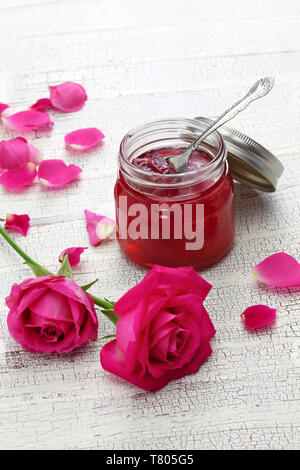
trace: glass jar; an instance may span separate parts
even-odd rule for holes
[[[206,156],[205,162],[194,170],[179,174],[160,174],[135,166],[132,160],[148,152],[171,147],[184,150],[205,128],[205,124],[193,119],[166,119],[142,125],[131,130],[121,141],[119,153],[119,173],[115,188],[115,198],[118,242],[125,255],[139,265],[150,267],[156,264],[173,267],[192,267],[203,269],[219,261],[231,248],[234,238],[234,212],[233,181],[228,170],[226,146],[222,137],[217,131],[213,133],[198,147]]]

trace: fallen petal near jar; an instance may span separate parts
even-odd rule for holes
[[[274,322],[276,318],[276,314],[277,310],[269,307],[265,305],[255,305],[247,308],[241,315],[241,317],[247,327],[251,329],[254,329],[266,326]]]
[[[38,177],[41,183],[45,186],[50,187],[60,187],[65,185],[69,183],[78,177],[78,175],[82,172],[81,168],[77,166],[72,164],[68,166],[62,160],[58,159],[54,159],[50,160],[43,160],[39,167],[38,173]]]
[[[33,111],[34,110],[42,112],[51,107],[51,102],[49,98],[43,98],[41,99],[40,99],[30,107]]]
[[[90,241],[93,246],[97,246],[104,240],[110,237],[113,233],[116,225],[115,221],[107,217],[85,210],[85,214]]]
[[[15,214],[7,214],[5,223],[5,227],[13,230],[20,233],[26,237],[29,229],[30,227],[30,217],[26,214],[19,215]]]
[[[17,137],[9,140],[4,140],[0,142],[0,170],[2,169],[12,170],[31,162],[37,165],[41,162],[41,154],[39,150],[35,147],[27,142],[25,138],[21,137]]]
[[[25,165],[21,167],[11,170],[4,170],[0,177],[0,183],[8,190],[18,190],[23,188],[31,184],[36,177],[37,173],[35,165],[31,161]]]
[[[2,103],[0,103],[0,115],[7,109],[10,107],[6,104]]]
[[[297,260],[290,255],[283,252],[271,255],[253,268],[253,273],[259,281],[261,281],[270,286],[283,287],[295,287],[300,286],[300,265]]]
[[[27,132],[35,130],[43,129],[47,129],[53,126],[54,124],[50,119],[49,115],[46,113],[30,109],[13,114],[2,119],[13,129],[17,131],[23,132]]]
[[[61,262],[62,263],[64,255],[67,253],[68,255],[70,266],[75,266],[79,264],[80,262],[80,257],[83,252],[89,248],[87,247],[71,247],[62,251],[62,252],[59,256],[59,262]]]
[[[72,82],[66,82],[56,86],[50,86],[50,101],[52,106],[57,109],[64,112],[74,112],[79,110],[83,107],[85,102],[87,99],[87,95],[85,90],[80,84]]]
[[[104,137],[104,135],[99,129],[95,128],[88,128],[76,130],[67,134],[64,138],[66,145],[74,150],[86,150],[91,148],[99,144]]]

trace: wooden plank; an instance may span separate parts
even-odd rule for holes
[[[300,104],[299,83],[300,61],[300,5],[298,0],[227,0],[225,9],[222,0],[206,2],[195,0],[150,0],[92,0],[80,1],[13,0],[0,2],[1,49],[0,100],[20,110],[47,94],[47,85],[67,80],[79,81],[87,88],[89,99],[83,111],[68,115],[53,112],[54,128],[49,134],[38,133],[29,137],[41,150],[45,158],[62,158],[83,168],[81,180],[62,190],[43,190],[37,182],[22,194],[11,194],[0,188],[0,217],[7,212],[30,213],[32,226],[26,239],[16,234],[15,238],[31,255],[51,270],[56,270],[58,254],[68,246],[88,246],[83,213],[84,208],[114,216],[113,189],[117,169],[116,160],[120,139],[128,129],[144,121],[171,116],[215,115],[236,99],[260,76],[273,74],[277,85],[267,98],[250,106],[233,124],[259,141],[279,156],[286,167],[276,194],[263,194],[236,183],[236,240],[234,248],[226,258],[202,274],[214,286],[205,304],[218,331],[212,343],[214,353],[198,373],[174,382],[155,394],[147,393],[103,371],[99,361],[99,351],[105,341],[99,340],[63,356],[32,355],[24,351],[12,339],[7,331],[5,298],[13,282],[19,282],[31,274],[4,241],[0,244],[0,448],[24,449],[28,448],[179,449],[292,449],[298,447],[299,415],[299,322],[300,300],[298,290],[268,288],[256,282],[250,268],[271,253],[285,251],[300,259],[299,235],[300,187],[299,140]],[[133,265],[121,254],[116,241],[87,250],[74,276],[77,282],[87,282],[99,276],[100,282],[92,291],[116,299],[143,278],[146,270]],[[107,135],[103,147],[83,155],[74,155],[64,148],[63,136],[71,130],[96,125]],[[278,308],[278,319],[272,328],[249,333],[240,322],[240,314],[248,305],[265,303]],[[105,318],[100,321],[99,338],[113,331]],[[0,127],[0,139],[13,136]]]

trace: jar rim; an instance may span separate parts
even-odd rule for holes
[[[191,130],[192,127],[201,133],[207,126],[196,119],[178,117],[176,118],[166,118],[157,120],[149,121],[145,123],[134,127],[125,134],[121,141],[119,149],[119,167],[128,175],[137,181],[142,180],[144,185],[153,185],[153,176],[157,176],[157,173],[150,171],[146,171],[132,164],[129,158],[126,158],[126,147],[129,139],[134,138],[138,140],[140,138],[150,136],[155,132],[176,130],[176,124],[178,127],[178,132],[186,130]],[[159,181],[155,181],[155,186],[163,187],[182,186],[190,183],[194,180],[198,182],[209,177],[225,162],[227,155],[227,150],[225,142],[222,136],[218,131],[214,131],[198,147],[214,157],[200,168],[188,172],[172,174],[159,174]],[[208,140],[214,140],[217,147],[215,155],[206,148],[202,148]],[[194,135],[189,144],[197,138],[197,134]],[[174,182],[174,176],[176,176],[176,182]]]

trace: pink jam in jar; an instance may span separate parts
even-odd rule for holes
[[[203,269],[219,261],[231,248],[234,238],[233,181],[228,170],[226,146],[220,134],[216,131],[208,137],[192,155],[186,173],[177,174],[172,165],[164,159],[168,156],[181,153],[204,129],[205,125],[197,120],[181,119],[171,119],[150,123],[132,130],[121,141],[119,156],[119,174],[115,187],[115,196],[118,240],[121,248],[126,256],[138,264],[150,267],[156,264],[177,267],[182,266]]]

